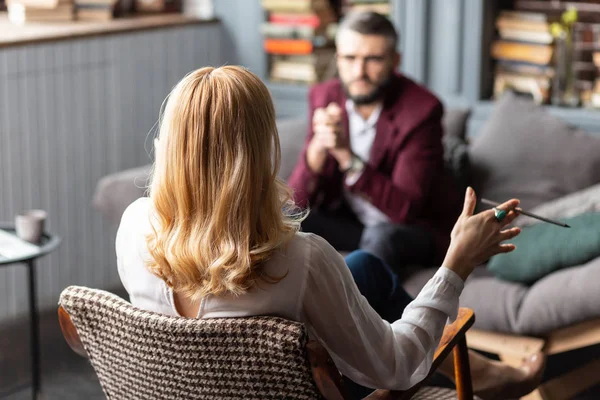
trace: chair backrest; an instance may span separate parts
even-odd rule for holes
[[[62,291],[59,303],[69,315],[108,399],[275,399],[322,399],[312,377],[306,351],[307,335],[303,324],[276,317],[262,317],[207,319],[192,319],[168,316],[139,309],[112,293],[83,287],[71,286]]]

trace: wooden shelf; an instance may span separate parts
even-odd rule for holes
[[[16,25],[9,22],[6,12],[0,12],[0,48],[5,47],[59,41],[85,37],[105,35],[131,31],[138,31],[169,27],[174,27],[195,24],[203,24],[219,22],[217,20],[202,20],[178,14],[146,15],[141,15],[107,21],[76,21],[56,23],[30,23],[23,25]]]

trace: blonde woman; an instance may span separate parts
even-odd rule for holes
[[[119,273],[133,305],[165,314],[199,318],[275,315],[305,323],[310,335],[327,348],[340,371],[351,380],[363,386],[373,388],[406,389],[426,377],[446,321],[455,317],[463,283],[475,266],[496,253],[513,251],[514,245],[499,243],[518,235],[518,228],[502,229],[517,216],[511,210],[501,223],[490,210],[473,216],[476,199],[472,189],[467,192],[463,211],[452,233],[452,242],[443,265],[414,301],[404,300],[399,285],[390,283],[387,296],[395,304],[396,316],[390,322],[384,321],[359,291],[352,274],[382,274],[381,282],[394,279],[380,260],[363,253],[353,254],[349,268],[342,257],[323,239],[315,235],[298,232],[302,218],[292,203],[290,190],[277,176],[280,158],[280,151],[273,104],[267,88],[255,75],[240,66],[197,69],[180,81],[169,96],[161,120],[149,198],[138,199],[124,213],[118,233],[116,245]],[[527,363],[519,370],[480,357],[471,356],[475,390],[488,398],[517,397],[535,387],[541,371],[541,361]],[[514,209],[519,201],[512,200],[502,205],[504,210]],[[452,362],[442,367],[443,373],[452,376]]]

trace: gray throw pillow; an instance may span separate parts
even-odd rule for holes
[[[470,110],[461,108],[446,108],[442,119],[442,123],[444,131],[444,138],[453,137],[465,140],[465,138],[467,121],[470,114]]]
[[[497,277],[505,280],[530,284],[557,270],[579,265],[600,256],[600,213],[586,213],[564,220],[571,228],[567,229],[546,223],[537,224],[523,228],[522,233],[508,242],[515,244],[516,250],[512,252],[493,256],[487,264],[488,269]]]
[[[582,131],[569,127],[558,119],[546,113],[543,108],[508,92],[496,105],[491,117],[484,126],[481,133],[473,139],[469,154],[473,184],[479,196],[500,202],[515,197],[520,199],[522,207],[527,210],[549,201],[580,190],[600,182],[600,138],[592,136]]]
[[[600,184],[596,184],[580,191],[575,192],[543,204],[530,210],[533,213],[554,220],[562,220],[576,216],[584,213],[595,212],[600,213]],[[513,223],[514,226],[523,227],[533,225],[541,222],[537,219],[521,215]]]

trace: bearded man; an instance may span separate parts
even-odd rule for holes
[[[296,203],[302,207],[310,207],[311,212],[303,224],[303,230],[315,233],[325,238],[339,251],[365,250],[381,258],[398,273],[407,265],[429,266],[441,262],[450,241],[450,232],[461,208],[461,201],[450,173],[444,169],[442,138],[443,106],[434,94],[407,77],[396,72],[402,57],[397,51],[398,35],[392,23],[384,16],[371,12],[348,15],[338,29],[336,40],[337,62],[339,77],[312,87],[309,96],[311,123],[303,151],[288,182],[294,190]]]

